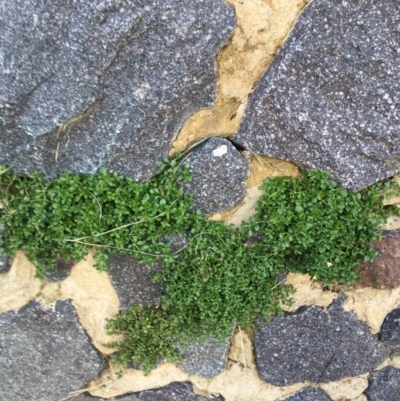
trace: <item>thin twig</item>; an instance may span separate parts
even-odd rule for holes
[[[66,401],[73,397],[77,396],[85,392],[95,389],[99,387],[105,386],[105,385],[113,383],[116,380],[110,380],[112,381],[105,382],[92,387],[78,390],[68,393],[70,394],[66,397],[55,401]]]
[[[102,208],[100,203],[96,196],[90,191],[88,190],[89,193],[94,197],[98,204],[100,210],[99,221],[99,223],[102,217]]]
[[[168,256],[167,254],[157,254],[149,253],[132,249],[124,248],[108,245],[97,244],[85,242],[78,240],[74,240],[73,242],[79,243],[85,245],[96,247],[108,248],[127,251],[132,252],[153,256],[159,257]],[[186,244],[176,252],[172,253],[172,255],[176,255],[177,254],[186,248],[190,242],[194,240],[195,238],[204,233],[199,233],[191,239],[189,240],[187,244]],[[65,240],[68,241],[68,239]],[[134,246],[136,246],[135,243]]]
[[[174,255],[179,253],[186,248],[189,244],[191,242],[198,236],[203,234],[203,232],[200,233],[196,235],[191,239],[181,248],[177,251],[173,253],[172,254]]]
[[[287,279],[286,277],[285,279],[284,279],[273,287],[272,286],[271,291],[278,287],[280,285],[284,283]]]
[[[67,242],[78,242],[84,239],[88,238],[101,236],[130,226],[135,225],[149,221],[165,215],[168,212],[163,212],[151,218],[143,220],[141,220],[137,222],[132,222],[122,226],[109,230],[105,232],[94,234],[75,239],[66,239]],[[179,199],[177,199],[172,202],[170,206],[171,206]]]
[[[58,159],[58,155],[59,151],[60,143],[59,144],[58,142],[55,156],[55,160],[57,163]]]
[[[92,243],[85,242],[77,240],[70,241],[73,242],[94,247],[110,248],[112,249],[123,250],[127,251],[134,252],[151,256],[155,256],[158,257],[162,256],[166,256],[167,255],[161,254],[157,254],[147,253],[142,251],[138,251],[133,249],[123,248],[109,245],[105,245]],[[68,241],[68,239],[65,240]]]
[[[0,171],[0,175],[1,175],[7,172],[10,168],[6,168]]]

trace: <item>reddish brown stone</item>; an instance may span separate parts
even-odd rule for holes
[[[360,280],[353,285],[353,288],[361,288],[370,287],[378,289],[392,289],[400,286],[400,237],[392,236],[388,236],[380,240],[375,241],[370,245],[378,252],[378,256],[371,262],[364,262],[361,266],[356,269],[361,278]]]

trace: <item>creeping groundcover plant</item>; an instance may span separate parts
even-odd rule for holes
[[[131,254],[143,263],[152,264],[160,258],[164,268],[153,277],[165,290],[158,305],[144,307],[134,306],[110,320],[107,327],[110,334],[123,334],[122,339],[108,345],[117,347],[118,359],[125,364],[133,362],[147,372],[163,360],[178,362],[181,357],[179,351],[195,339],[213,336],[222,340],[229,336],[233,326],[252,326],[255,318],[268,319],[272,314],[282,313],[282,306],[290,303],[291,288],[280,281],[280,273],[288,271],[306,273],[326,284],[351,284],[357,277],[354,269],[360,262],[373,260],[376,252],[367,245],[380,236],[378,227],[390,213],[398,212],[398,208],[383,208],[383,194],[398,193],[398,187],[392,182],[380,183],[356,193],[345,190],[329,179],[329,173],[320,171],[305,172],[301,178],[281,177],[266,180],[262,188],[265,192],[258,203],[255,215],[235,230],[220,222],[210,221],[198,211],[192,209],[192,197],[184,193],[180,184],[192,178],[187,165],[181,165],[177,157],[161,164],[158,174],[143,184],[102,170],[96,175],[88,176],[65,173],[55,180],[50,181],[37,174],[30,178],[17,176],[5,167],[0,167],[0,224],[4,232],[1,242],[1,252],[11,256],[20,249],[37,267],[37,277],[44,278],[50,274],[59,258],[81,260],[91,248],[95,248],[96,269],[106,270],[108,258],[116,254]],[[181,235],[187,240],[179,250],[171,246],[170,235]]]

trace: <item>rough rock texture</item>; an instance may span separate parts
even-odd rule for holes
[[[211,378],[216,376],[222,372],[225,366],[226,357],[229,347],[229,339],[221,343],[210,337],[204,342],[195,342],[188,347],[183,353],[184,361],[179,365],[183,372],[189,374],[207,378]]]
[[[162,264],[158,261],[153,267],[146,264],[139,263],[137,259],[130,255],[121,255],[110,258],[110,263],[108,269],[108,273],[120,300],[122,308],[126,310],[132,305],[146,306],[158,303],[158,297],[163,293],[163,288],[160,284],[151,282],[154,274],[162,269]]]
[[[255,86],[267,69],[282,46],[303,8],[309,0],[245,0],[226,0],[235,7],[235,13],[237,17],[237,24],[231,37],[219,52],[216,59],[218,74],[218,80],[215,106],[209,109],[203,109],[189,117],[185,122],[173,144],[172,151],[184,151],[191,145],[202,139],[215,136],[228,137],[234,134],[239,127],[249,94],[253,92]]]
[[[400,354],[400,309],[396,309],[388,314],[383,324],[380,332],[379,337],[382,342],[389,347],[390,351],[396,354]]]
[[[254,152],[292,161],[305,168],[331,170],[333,178],[346,187],[357,190],[400,171],[400,110],[399,106],[400,78],[398,66],[400,59],[400,38],[398,25],[400,21],[400,3],[396,0],[372,0],[358,1],[314,0],[302,13],[290,37],[251,97],[241,126],[233,140]]]
[[[383,230],[383,235],[386,239],[386,237],[391,237],[400,238],[400,230],[392,230],[394,231],[387,230]]]
[[[108,270],[109,275],[120,300],[122,308],[126,310],[132,305],[146,306],[158,303],[158,297],[163,293],[163,288],[160,284],[151,282],[154,274],[162,269],[162,263],[158,262],[152,267],[148,265],[139,263],[135,258],[129,255],[122,255],[111,258]],[[229,346],[229,340],[223,343],[218,343],[213,337],[204,342],[195,342],[182,352],[184,358],[184,362],[180,366],[183,371],[188,374],[194,374],[199,376],[208,378],[213,377],[221,373],[225,365],[226,356]],[[138,365],[130,363],[129,368],[138,369]],[[175,241],[174,247],[178,246],[177,240]]]
[[[11,266],[10,260],[7,256],[3,255],[0,251],[0,274],[5,273],[9,270]],[[0,226],[0,242],[1,244],[1,239],[4,232],[2,226]]]
[[[162,267],[162,263],[159,259],[153,266],[141,263],[131,255],[118,255],[110,259],[108,270],[109,275],[120,300],[122,308],[126,311],[132,305],[146,306],[158,303],[158,297],[163,293],[163,286],[157,283],[153,283],[152,279],[155,273],[161,271]],[[172,252],[176,252],[182,249],[187,243],[187,237],[180,235],[169,235],[168,240],[171,244]]]
[[[0,254],[0,274],[8,272],[11,266],[10,259],[6,256],[1,253]]]
[[[314,306],[301,308],[295,313],[286,314],[282,317],[275,317],[267,324],[259,322],[255,337],[255,351],[257,364],[260,375],[264,380],[277,386],[285,386],[306,380],[314,382],[326,382],[335,381],[347,376],[355,376],[368,372],[376,367],[385,360],[386,356],[383,348],[371,333],[367,325],[359,320],[353,313],[346,312],[342,309],[343,295],[326,309]]]
[[[184,184],[185,191],[193,195],[194,199],[193,207],[200,209],[203,213],[208,214],[216,213],[234,207],[244,199],[245,193],[245,182],[249,173],[249,166],[247,161],[233,145],[231,142],[223,138],[213,137],[193,149],[185,161],[190,164],[190,170],[194,175],[193,179],[188,183]]]
[[[0,400],[37,401],[52,401],[56,399],[65,397],[69,392],[81,388],[89,382],[99,376],[105,365],[105,360],[94,348],[78,321],[76,313],[70,301],[58,301],[54,310],[42,309],[38,303],[34,302],[17,312],[10,312],[0,315]]]
[[[215,57],[219,49],[233,31],[235,20],[233,8],[222,0],[178,0],[152,1],[136,0],[128,2],[117,0],[100,1],[46,0],[14,1],[0,0],[0,163],[10,164],[17,173],[29,173],[40,169],[48,176],[54,176],[65,170],[84,173],[95,173],[101,165],[138,180],[146,179],[158,169],[157,162],[166,156],[172,140],[187,117],[199,109],[212,106],[214,102],[216,78]]]
[[[382,239],[374,241],[370,246],[378,252],[378,256],[371,262],[364,262],[356,269],[358,274],[360,275],[360,280],[354,284],[354,288],[359,288],[370,287],[380,289],[392,289],[400,286],[400,237],[393,234]]]
[[[311,387],[306,387],[306,388],[300,391],[292,396],[289,397],[284,399],[284,401],[330,401],[330,399],[323,391],[319,389],[315,389]]]
[[[46,276],[46,280],[50,282],[56,282],[61,281],[68,277],[70,275],[72,268],[76,263],[77,262],[73,259],[67,260],[60,259],[56,259],[56,264],[54,269],[50,275]]]
[[[369,380],[369,385],[365,392],[368,396],[369,401],[398,401],[400,398],[400,370],[396,369],[392,367],[387,367],[379,371],[372,373]]]
[[[208,401],[211,399],[199,395],[195,395],[193,391],[193,386],[187,382],[174,382],[167,386],[160,388],[133,393],[113,398],[116,401]],[[105,399],[91,396],[85,393],[69,400],[70,401],[105,401]],[[222,397],[212,398],[216,401],[223,401]]]

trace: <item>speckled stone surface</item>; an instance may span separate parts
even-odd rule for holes
[[[193,387],[190,383],[184,382],[174,382],[167,386],[155,389],[138,392],[113,398],[116,401],[208,401],[211,399],[200,395],[195,395],[193,391]],[[91,396],[86,393],[68,400],[69,401],[105,401],[105,399]],[[223,401],[223,397],[216,397],[212,400],[219,401]]]
[[[5,273],[9,270],[11,266],[11,262],[10,258],[1,253],[1,250],[0,253],[0,274]],[[2,226],[0,226],[0,244],[1,242],[1,238],[4,232]]]
[[[344,299],[343,293],[339,298],[326,309],[314,306],[300,308],[296,313],[288,313],[281,317],[275,317],[267,324],[259,322],[255,335],[255,352],[257,365],[261,378],[267,382],[277,386],[285,386],[298,382],[308,380],[314,383],[335,381],[348,376],[356,376],[370,371],[375,368],[385,360],[386,356],[383,346],[379,344],[375,336],[371,334],[367,324],[359,320],[354,313],[343,311],[342,306]]]
[[[137,259],[130,255],[120,255],[111,258],[108,268],[108,273],[120,300],[122,308],[126,311],[131,305],[146,306],[158,303],[158,297],[163,293],[163,287],[157,283],[153,283],[152,279],[155,273],[161,270],[162,266],[161,262],[156,262],[154,266],[139,263]]]
[[[303,168],[331,170],[333,178],[346,187],[357,190],[400,171],[400,49],[399,25],[400,21],[400,4],[398,0],[313,0],[302,13],[289,38],[250,98],[240,129],[232,139],[251,151],[278,158],[293,161]]]
[[[284,399],[284,401],[331,401],[331,399],[327,396],[325,392],[320,389],[316,389],[311,387],[306,387],[292,396],[289,397]]]
[[[227,353],[229,348],[230,341],[228,339],[222,343],[210,337],[204,342],[197,341],[192,344],[183,352],[184,360],[179,366],[185,373],[206,378],[211,378],[216,376],[222,372],[225,366]]]
[[[388,230],[383,230],[382,233],[383,233],[383,237],[387,238],[388,237],[400,238],[400,230],[392,230],[394,231]]]
[[[108,273],[120,300],[122,308],[126,310],[132,305],[145,306],[157,304],[159,296],[163,293],[163,286],[153,282],[153,276],[158,272],[162,270],[162,260],[157,260],[153,266],[146,264],[140,263],[137,259],[130,255],[118,255],[111,258],[108,267]],[[176,252],[182,249],[187,243],[187,239],[184,235],[168,235],[168,240],[171,244],[171,248],[172,252]]]
[[[388,314],[385,319],[382,325],[381,330],[379,334],[379,339],[388,347],[390,352],[399,355],[400,353],[400,309],[395,309]]]
[[[29,173],[39,169],[52,178],[64,170],[85,173],[95,173],[101,165],[139,181],[150,177],[158,168],[157,163],[166,156],[171,143],[185,120],[197,110],[214,105],[216,80],[215,57],[220,48],[230,36],[236,23],[233,7],[222,0],[133,0],[128,2],[117,0],[85,0],[77,2],[73,0],[0,0],[0,163],[10,164],[17,173]]]
[[[69,392],[79,389],[100,375],[105,365],[105,360],[92,345],[88,336],[80,325],[75,311],[70,301],[57,301],[55,309],[44,309],[35,301],[17,312],[8,312],[0,316],[0,400],[31,401],[53,401],[67,396]]]
[[[211,214],[227,210],[237,205],[244,199],[245,193],[245,182],[249,173],[249,166],[247,161],[233,145],[231,142],[223,138],[213,137],[202,143],[193,149],[185,161],[190,164],[190,170],[194,175],[193,179],[188,183],[184,184],[185,191],[193,195],[194,199],[193,207],[199,209],[206,214]]]
[[[10,258],[4,255],[0,252],[0,274],[8,272],[11,266],[11,263]]]
[[[58,258],[56,261],[55,267],[53,271],[52,271],[50,275],[46,276],[46,280],[50,282],[58,282],[63,280],[67,278],[70,274],[74,265],[77,263],[74,259],[66,260],[65,260]]]
[[[396,401],[400,400],[400,370],[396,369],[392,367],[387,367],[379,371],[372,373],[369,378],[369,385],[365,392],[367,395],[369,401]]]

